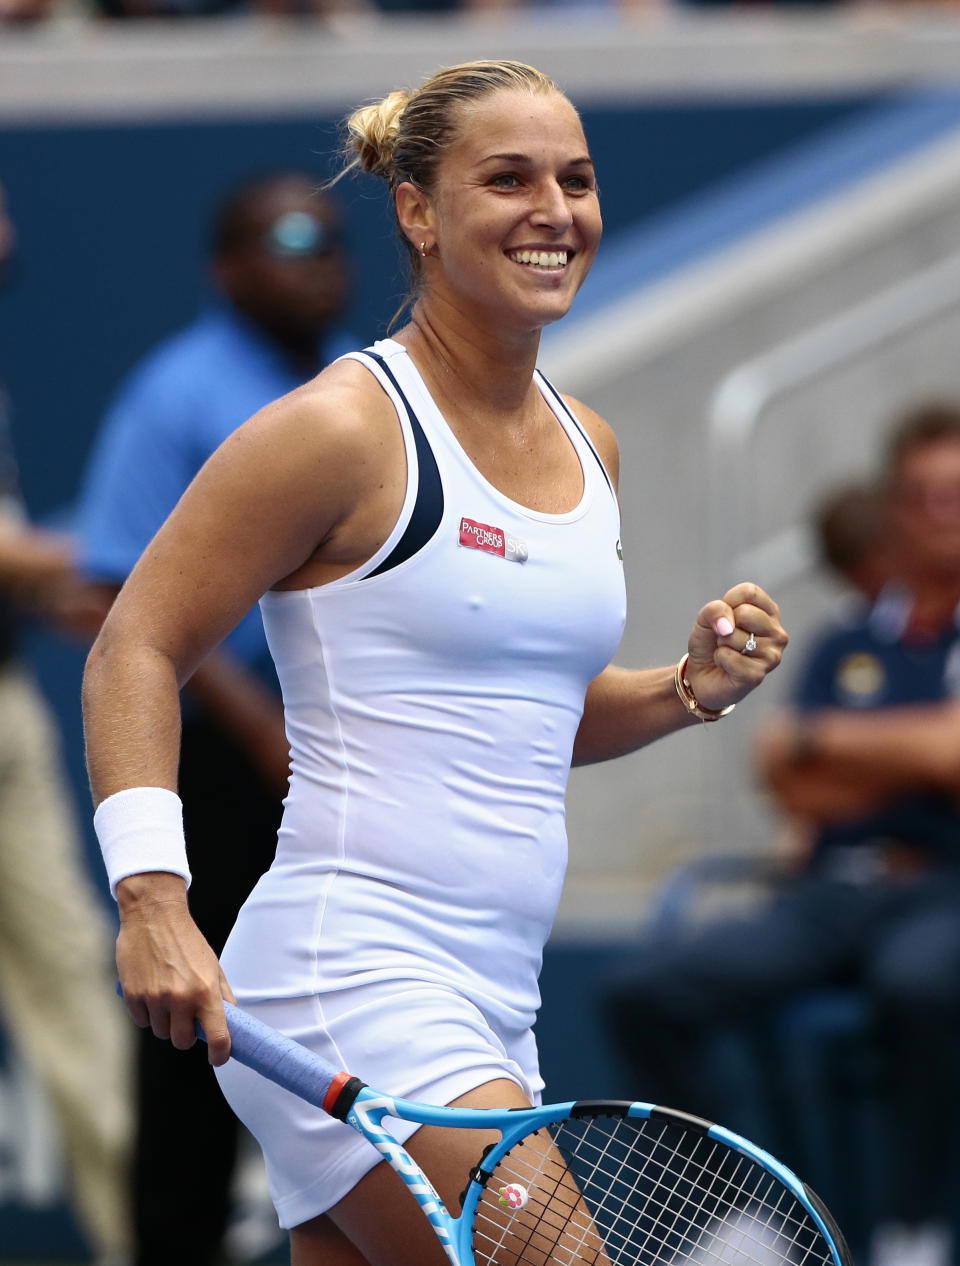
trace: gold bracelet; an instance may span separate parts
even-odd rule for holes
[[[674,678],[675,689],[679,698],[689,714],[696,717],[705,722],[714,722],[734,711],[736,704],[731,704],[719,710],[708,709],[700,705],[685,675],[689,654],[687,653],[682,658],[677,665]]]

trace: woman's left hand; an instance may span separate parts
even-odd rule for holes
[[[779,665],[789,638],[780,621],[779,608],[770,596],[756,584],[747,582],[734,586],[720,599],[707,603],[700,611],[688,644],[689,657],[685,675],[696,698],[703,708],[719,710],[742,699]]]

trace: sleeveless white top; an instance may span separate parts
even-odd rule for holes
[[[516,503],[490,485],[469,460],[438,410],[405,349],[388,339],[353,357],[373,371],[397,409],[406,449],[407,489],[402,513],[390,537],[374,557],[347,576],[318,588],[266,593],[260,605],[282,688],[293,771],[274,864],[249,897],[224,955],[228,978],[242,1003],[322,994],[382,982],[425,981],[467,995],[501,1033],[518,1033],[531,1026],[539,1001],[537,978],[567,865],[564,801],[572,748],[589,682],[608,664],[620,640],[626,614],[617,501],[596,451],[564,403],[538,374],[538,385],[579,457],[583,475],[582,500],[568,513],[546,515]]]

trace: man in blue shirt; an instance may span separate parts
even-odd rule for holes
[[[881,494],[890,534],[877,547],[890,579],[874,602],[866,602],[820,636],[802,671],[793,710],[772,719],[757,738],[758,767],[790,825],[792,849],[787,875],[771,900],[736,920],[718,920],[682,939],[643,944],[630,976],[607,1002],[613,1036],[640,1075],[644,1096],[714,1117],[706,1040],[719,1023],[758,1022],[762,1031],[782,1004],[815,987],[853,984],[870,1003],[882,1071],[892,1166],[869,1266],[952,1266],[949,1230],[956,1207],[954,1145],[960,1101],[960,407],[931,403],[906,416],[893,433]]]
[[[114,594],[202,464],[233,431],[264,405],[302,384],[355,343],[338,327],[350,285],[336,207],[307,173],[280,172],[245,183],[225,200],[215,220],[212,243],[212,277],[221,302],[146,356],[121,386],[102,426],[87,472],[81,504],[82,560],[88,575]],[[287,779],[288,750],[276,680],[258,612],[253,610],[197,670],[185,690],[180,785],[193,879],[189,898],[194,917],[218,954],[242,902],[272,858]],[[200,1046],[181,1053],[146,1031],[141,1035],[139,1062],[139,1126],[134,1189],[138,1266],[213,1266],[222,1248],[237,1141],[237,1122],[220,1094]]]

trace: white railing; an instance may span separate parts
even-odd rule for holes
[[[760,429],[778,422],[772,406],[822,376],[848,365],[960,305],[960,252],[914,274],[739,365],[723,378],[711,399],[706,420],[710,468],[712,576],[724,579],[757,574],[770,584],[784,584],[798,577],[811,566],[812,555],[805,527],[793,524],[760,542],[755,490],[760,473],[753,458]]]

